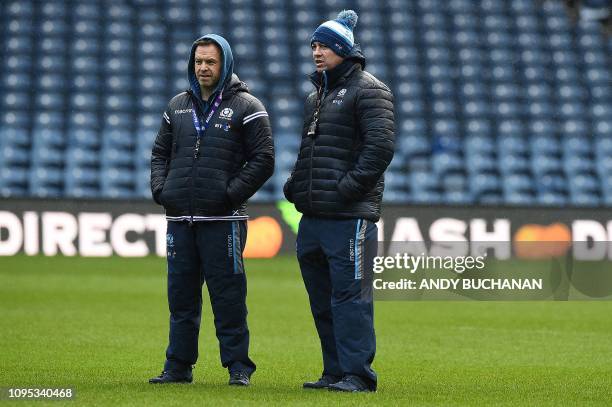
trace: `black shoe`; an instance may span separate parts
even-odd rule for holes
[[[357,376],[353,375],[346,375],[342,380],[336,383],[329,385],[329,391],[350,392],[370,392],[375,390],[370,389],[367,385],[362,379]]]
[[[242,386],[248,386],[250,383],[250,378],[247,372],[243,371],[232,371],[234,372],[230,372],[229,382],[228,383],[229,385]]]
[[[330,385],[336,383],[341,380],[340,379],[340,378],[335,376],[329,375],[324,375],[317,381],[311,382],[307,382],[303,383],[303,388],[308,389],[320,389],[329,388]]]
[[[193,378],[191,371],[183,375],[177,376],[167,371],[163,371],[159,376],[149,379],[149,384],[155,384],[178,383],[192,383]]]

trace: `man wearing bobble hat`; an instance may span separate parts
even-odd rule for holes
[[[323,352],[323,371],[320,380],[304,383],[304,388],[326,389],[349,392],[377,391],[377,377],[371,366],[375,353],[371,275],[377,248],[377,222],[380,217],[385,171],[392,159],[394,151],[394,129],[393,96],[386,85],[365,71],[365,58],[352,36],[358,17],[353,10],[344,10],[336,18],[321,24],[312,35],[311,45],[316,71],[309,76],[316,89],[307,97],[301,145],[296,164],[284,187],[285,196],[303,213],[297,237],[297,255]]]

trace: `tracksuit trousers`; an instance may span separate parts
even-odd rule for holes
[[[323,356],[323,375],[342,377],[346,375],[356,375],[366,382],[372,390],[376,389],[377,377],[371,366],[374,358],[376,345],[373,318],[372,278],[373,262],[377,252],[377,226],[372,222],[361,219],[337,220],[303,216],[300,222],[297,240],[297,256],[305,286],[308,293],[312,313],[321,344]]]
[[[187,222],[168,222],[167,231],[168,298],[170,314],[169,344],[166,353],[165,370],[179,373],[188,370],[196,363],[198,356],[198,341],[201,318],[202,300],[202,285],[206,282],[212,307],[222,366],[232,371],[237,370],[245,371],[250,375],[257,368],[248,356],[249,340],[249,332],[246,319],[247,315],[246,300],[247,288],[242,253],[246,240],[246,221],[207,221],[195,222],[191,225]]]

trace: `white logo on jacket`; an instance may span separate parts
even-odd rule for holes
[[[336,98],[332,101],[332,105],[333,104],[341,105],[343,103],[343,99],[348,89],[344,88],[340,90],[336,96]]]
[[[219,118],[229,120],[231,120],[233,114],[233,110],[229,108],[225,108],[220,112],[219,117]]]

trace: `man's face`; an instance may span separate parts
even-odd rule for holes
[[[201,87],[206,88],[214,88],[216,87],[221,75],[221,55],[218,47],[212,44],[205,45],[200,45],[196,48],[194,61],[195,63],[195,74]]]
[[[327,71],[332,69],[338,65],[343,61],[343,58],[338,55],[325,45],[319,42],[314,41],[311,46],[313,58],[316,68],[317,72]]]

